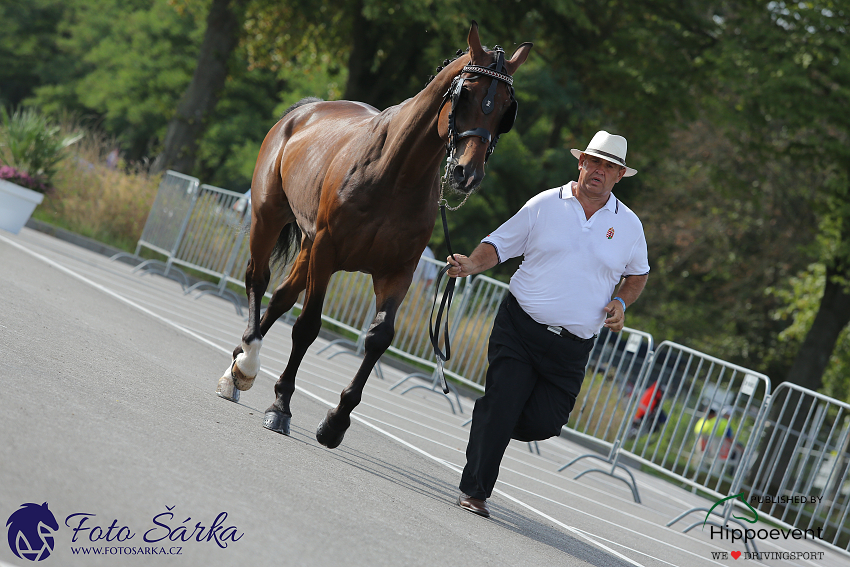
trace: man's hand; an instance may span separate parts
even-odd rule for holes
[[[627,276],[622,282],[617,291],[617,296],[624,300],[627,306],[632,305],[640,295],[645,285],[649,275]],[[623,305],[616,299],[612,299],[603,310],[609,314],[605,321],[604,326],[610,329],[614,332],[618,332],[623,329],[624,325],[625,317]]]
[[[613,300],[603,309],[609,316],[605,319],[604,326],[614,332],[618,332],[622,330],[624,326],[625,316],[622,304],[617,300]]]
[[[498,256],[493,245],[486,243],[482,243],[477,246],[470,257],[460,254],[456,254],[447,257],[447,263],[452,266],[446,273],[451,277],[465,277],[482,272],[494,266],[498,263]]]
[[[467,256],[460,254],[455,254],[447,257],[447,263],[453,266],[447,271],[447,275],[451,277],[466,277],[473,274],[472,270],[474,265]]]

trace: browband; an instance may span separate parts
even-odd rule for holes
[[[497,72],[489,68],[476,65],[467,65],[461,70],[464,72],[474,73],[486,75],[506,83],[512,87],[513,82],[513,77],[509,75]]]

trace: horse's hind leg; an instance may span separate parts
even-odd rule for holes
[[[259,330],[260,310],[262,299],[267,288],[270,277],[269,261],[270,255],[259,256],[254,254],[254,247],[252,241],[252,253],[246,272],[246,288],[249,306],[248,324],[240,345],[234,350],[232,362],[219,380],[218,387],[216,393],[221,397],[235,402],[239,401],[239,391],[244,391],[250,389],[259,371],[259,351],[262,344],[262,335]]]
[[[234,349],[232,362],[219,380],[217,394],[221,397],[235,402],[239,401],[239,392],[251,389],[260,368],[259,352],[264,334],[261,329],[260,320],[260,312],[263,298],[271,276],[269,265],[271,255],[281,231],[285,225],[285,221],[271,223],[252,220],[251,235],[250,241],[251,257],[248,264],[245,277],[249,308],[248,324],[242,338],[241,344]]]
[[[342,392],[338,406],[330,410],[317,428],[316,437],[321,444],[329,448],[335,448],[342,442],[344,435],[350,424],[350,415],[356,406],[360,403],[366,382],[375,364],[390,345],[394,335],[394,321],[399,306],[403,300],[412,278],[412,269],[409,274],[375,280],[377,314],[365,338],[365,353],[363,361],[351,383]]]
[[[291,417],[290,402],[295,389],[295,377],[301,362],[309,347],[318,336],[321,326],[321,312],[328,284],[333,271],[333,259],[329,250],[320,251],[323,238],[320,233],[312,246],[302,249],[302,256],[298,256],[302,266],[309,264],[309,268],[297,270],[299,274],[306,274],[306,294],[302,312],[296,320],[292,329],[292,347],[286,367],[275,385],[276,400],[266,411],[263,424],[266,428],[289,436]]]

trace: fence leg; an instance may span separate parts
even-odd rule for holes
[[[582,476],[588,473],[595,472],[601,473],[624,482],[630,489],[633,495],[633,498],[636,503],[642,503],[640,499],[635,477],[626,466],[619,464],[619,450],[620,442],[618,439],[614,444],[608,457],[604,458],[600,456],[591,454],[585,454],[575,458],[567,464],[561,466],[558,470],[558,473],[569,467],[580,460],[587,458],[592,458],[600,460],[611,465],[610,471],[595,468],[584,471],[575,476],[573,480],[577,480]],[[615,474],[617,468],[620,468],[628,474],[629,479],[619,476]]]
[[[140,259],[138,255],[138,251],[134,254],[125,252],[121,252],[114,255],[109,258],[109,262],[113,262],[123,258],[127,258],[139,261]]]
[[[417,389],[424,389],[438,394],[444,396],[449,403],[452,410],[453,414],[458,414],[449,395],[444,393],[441,388],[439,378],[436,370],[431,374],[432,382],[430,386],[420,385],[415,385],[408,388],[401,392],[401,396],[412,390]],[[454,394],[460,414],[463,414],[463,410],[459,398],[458,390],[450,383],[448,383],[450,392]],[[415,373],[407,376],[389,389],[395,388],[408,379],[414,376],[426,377],[421,374]]]
[[[178,282],[183,290],[185,291],[189,285],[187,276],[179,269],[162,261],[156,260],[147,260],[137,265],[133,270],[134,273],[141,271],[142,275],[151,273],[160,275]]]

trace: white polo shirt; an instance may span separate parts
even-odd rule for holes
[[[533,319],[542,324],[561,326],[581,338],[589,338],[598,332],[607,316],[604,310],[622,276],[649,274],[646,240],[641,222],[635,214],[612,194],[606,204],[589,219],[572,192],[573,182],[564,186],[547,190],[530,199],[517,213],[482,241],[495,247],[500,263],[510,258],[524,255],[524,260],[510,280],[510,290],[520,305]]]

